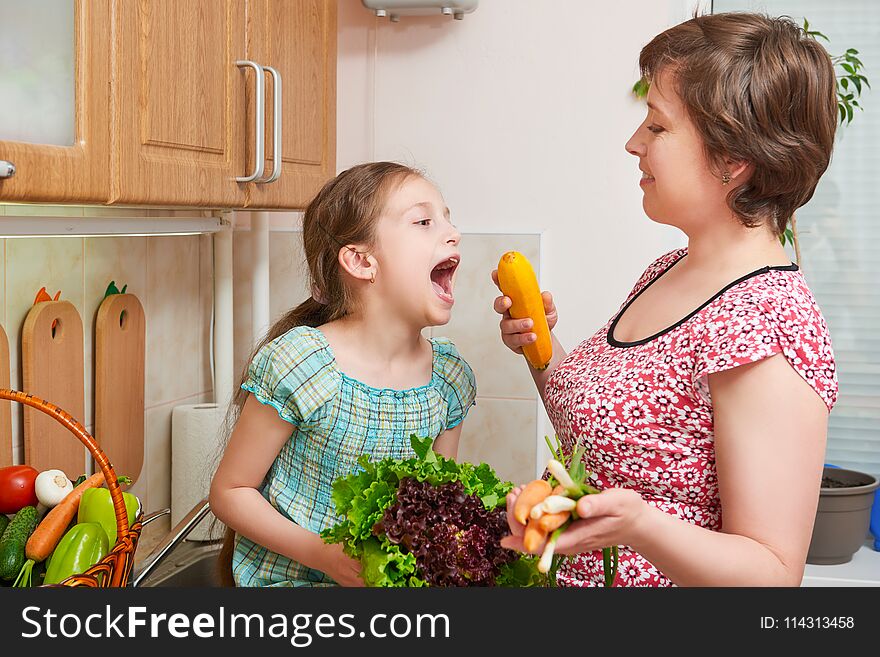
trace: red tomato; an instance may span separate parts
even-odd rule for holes
[[[0,468],[0,513],[12,514],[26,506],[37,506],[38,500],[35,491],[35,480],[39,473],[35,468],[25,465],[17,465]]]

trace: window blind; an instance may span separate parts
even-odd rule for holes
[[[833,56],[855,47],[865,68],[863,72],[875,89],[864,88],[860,102],[865,111],[856,110],[852,123],[839,127],[831,164],[809,203],[796,212],[801,251],[803,273],[829,325],[839,377],[840,397],[830,416],[826,462],[880,476],[880,3],[872,0],[767,0],[760,2],[739,0],[715,0],[712,11],[760,11],[773,15],[788,15],[801,25],[805,16],[812,30],[821,31],[830,41],[820,41]]]

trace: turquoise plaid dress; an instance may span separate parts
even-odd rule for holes
[[[405,458],[413,457],[409,435],[436,437],[459,424],[475,402],[476,388],[473,372],[448,338],[430,338],[433,352],[432,378],[427,385],[403,390],[373,388],[342,373],[323,334],[319,329],[302,326],[291,330],[264,346],[251,361],[243,388],[265,404],[269,404],[292,425],[291,434],[267,474],[259,491],[283,516],[315,534],[337,522],[331,495],[332,481],[357,469],[358,456]],[[237,533],[233,558],[233,575],[238,586],[318,586],[335,584],[327,575],[267,549]]]

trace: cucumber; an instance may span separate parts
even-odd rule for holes
[[[26,506],[17,512],[0,537],[0,580],[10,580],[16,578],[25,561],[25,546],[28,539],[38,524],[37,509],[32,506]]]
[[[7,526],[9,522],[9,521],[8,517],[4,514],[0,514],[0,537],[2,537],[3,532]]]

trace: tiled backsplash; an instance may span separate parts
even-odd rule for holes
[[[30,238],[0,240],[0,313],[10,342],[11,386],[21,388],[21,330],[37,290],[44,285],[52,296],[60,289],[62,298],[74,304],[83,318],[86,402],[84,423],[92,432],[94,326],[97,310],[109,282],[128,285],[128,292],[137,295],[144,307],[146,319],[145,464],[133,491],[141,497],[148,512],[171,505],[171,412],[176,405],[212,402],[210,329],[213,296],[211,236],[162,237]],[[498,293],[489,276],[503,251],[520,250],[539,268],[540,238],[536,235],[466,234],[461,242],[462,263],[458,275],[453,320],[446,326],[433,328],[434,334],[451,338],[476,372],[478,388],[477,403],[465,421],[460,450],[460,459],[489,462],[504,478],[521,483],[535,475],[538,398],[524,361],[502,346],[498,334],[498,317],[490,306]],[[308,295],[300,232],[277,231],[270,240],[271,312],[273,320]],[[250,306],[250,232],[234,232],[235,367],[237,376],[245,365],[252,344]],[[23,457],[21,406],[13,404],[13,441],[16,463]]]
[[[37,291],[44,285],[52,296],[61,289],[61,298],[75,305],[83,320],[85,368],[85,417],[81,419],[89,431],[93,432],[94,348],[96,314],[110,280],[139,298],[146,315],[145,454],[143,469],[132,491],[140,496],[148,512],[170,505],[170,415],[174,405],[212,400],[209,338],[213,294],[211,237],[205,234],[173,237],[19,238],[0,240],[0,280],[5,281],[0,290],[2,322],[10,343],[10,386],[21,390],[21,331]],[[13,404],[13,457],[17,463],[23,459],[22,405]]]

